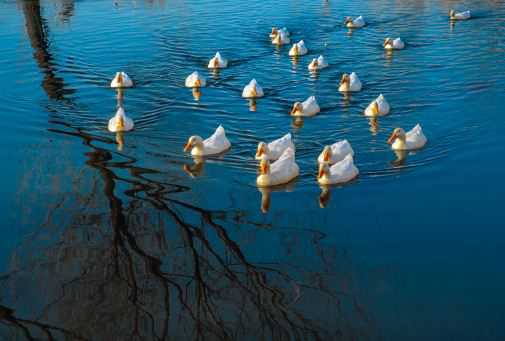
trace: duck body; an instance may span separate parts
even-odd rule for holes
[[[416,126],[406,133],[400,128],[396,128],[393,133],[388,140],[388,143],[390,143],[393,150],[400,151],[415,150],[424,147],[427,142],[427,139],[422,130],[421,126],[418,123]]]
[[[224,128],[220,125],[211,136],[204,140],[203,140],[198,136],[191,136],[188,141],[184,149],[186,151],[191,150],[191,155],[196,156],[206,156],[219,154],[227,150],[231,147],[231,144],[227,138],[225,132]]]
[[[327,164],[332,165],[344,159],[348,155],[354,156],[354,152],[349,142],[344,139],[324,148],[318,158],[318,164]]]
[[[111,82],[110,85],[111,88],[124,88],[133,87],[133,82],[129,76],[124,72],[120,71],[122,72],[117,72]]]
[[[390,106],[383,95],[381,93],[376,99],[372,101],[366,109],[365,112],[365,116],[383,116],[388,114],[390,110]]]
[[[267,144],[261,141],[258,145],[257,152],[255,158],[258,160],[266,160],[273,161],[279,159],[286,149],[290,148],[295,152],[295,147],[292,141],[292,137],[290,132],[282,137],[271,142]]]
[[[362,88],[362,84],[359,78],[355,72],[353,72],[349,75],[345,74],[342,76],[338,90],[341,92],[356,92],[361,91]]]
[[[300,56],[304,55],[308,53],[308,49],[307,49],[303,40],[301,40],[297,43],[293,44],[293,45],[289,52],[289,56]]]
[[[366,24],[365,20],[364,20],[363,16],[358,16],[357,18],[347,17],[345,20],[345,26],[348,28],[360,28],[365,26]]]
[[[320,112],[320,108],[315,97],[316,96],[311,96],[308,98],[303,102],[296,102],[294,105],[292,110],[290,114],[293,116],[313,116]]]
[[[289,44],[290,42],[289,33],[285,32],[287,31],[278,30],[274,37],[272,39],[272,44],[279,45]]]
[[[264,95],[263,89],[260,87],[255,79],[252,79],[249,83],[249,84],[245,86],[242,93],[242,97],[245,98],[254,98],[263,97]]]
[[[114,117],[111,118],[108,123],[108,130],[111,132],[123,132],[132,130],[134,126],[133,120],[131,118],[127,117],[123,108],[119,107]]]
[[[194,88],[205,87],[206,85],[206,79],[200,75],[197,71],[195,71],[186,78],[185,82],[185,86],[189,88]]]
[[[336,163],[330,167],[326,164],[320,164],[319,169],[318,179],[318,183],[322,185],[332,185],[344,183],[348,182],[356,178],[359,174],[358,168],[354,165],[353,156],[348,154],[344,159]]]
[[[329,66],[324,57],[325,56],[320,55],[317,59],[315,57],[312,61],[308,66],[308,70],[313,71],[315,71],[323,69]]]
[[[295,160],[295,153],[293,149],[287,148],[282,154],[277,161],[273,162],[270,166],[269,160],[262,160],[260,164],[260,175],[258,175],[256,182],[258,187],[269,187],[288,183],[299,175],[299,168]]]
[[[471,18],[471,14],[470,10],[469,10],[462,12],[457,13],[453,10],[452,9],[449,13],[449,16],[450,20],[467,20]]]
[[[220,52],[217,52],[214,57],[210,59],[208,64],[208,68],[213,69],[226,68],[228,65],[228,60],[224,59],[221,55]]]
[[[401,39],[400,37],[394,39],[392,38],[386,38],[383,45],[386,50],[397,50],[404,49],[405,45],[405,44]]]

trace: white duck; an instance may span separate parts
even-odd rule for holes
[[[205,87],[206,85],[206,79],[202,76],[196,71],[195,71],[186,78],[185,82],[185,86],[189,88],[194,88]]]
[[[345,183],[350,181],[357,177],[360,172],[354,164],[353,157],[352,155],[348,154],[344,159],[336,163],[330,167],[328,164],[320,164],[317,179],[319,184],[324,185],[331,185]]]
[[[290,132],[282,137],[273,141],[269,143],[261,142],[258,143],[257,151],[255,157],[258,160],[266,160],[273,161],[278,159],[283,153],[286,149],[291,148],[295,152],[295,147],[292,141],[292,138]]]
[[[276,27],[272,27],[272,28],[271,32],[269,36],[272,40],[273,39],[277,36],[278,32],[282,32],[285,35],[289,37],[290,35],[290,34],[286,27],[279,29]]]
[[[320,108],[315,97],[316,96],[311,96],[303,102],[295,102],[292,109],[290,113],[290,115],[295,116],[313,116],[320,112]]]
[[[300,56],[304,55],[308,53],[308,49],[307,49],[303,40],[301,40],[297,43],[293,44],[293,45],[289,52],[289,56]]]
[[[466,20],[471,18],[471,13],[469,10],[462,12],[456,13],[452,8],[449,12],[449,16],[450,20]]]
[[[339,85],[339,89],[337,89],[341,92],[356,92],[361,91],[362,87],[362,84],[357,75],[354,71],[350,75],[345,73],[346,74],[343,74]]]
[[[383,95],[381,93],[376,99],[372,101],[366,109],[365,112],[365,116],[381,116],[386,115],[388,114],[390,110],[390,106]]]
[[[363,16],[358,16],[357,18],[347,17],[345,18],[344,25],[348,28],[360,28],[365,26],[366,24],[364,19]]]
[[[315,71],[323,69],[329,66],[325,59],[321,54],[317,59],[315,57],[312,61],[308,66],[308,69],[311,71]]]
[[[226,136],[224,128],[220,125],[210,137],[204,140],[199,136],[191,136],[185,146],[183,151],[187,152],[191,150],[191,155],[196,156],[203,156],[219,154],[229,149],[231,145],[229,141]]]
[[[119,107],[114,117],[111,118],[108,123],[108,130],[111,132],[120,132],[129,131],[133,129],[134,125],[133,120],[125,115],[125,110],[121,107]]]
[[[388,143],[392,145],[391,146],[393,150],[413,150],[421,148],[427,143],[427,139],[423,133],[421,126],[418,124],[407,133],[401,128],[395,128],[393,132],[388,139]]]
[[[263,97],[264,95],[263,89],[260,87],[255,79],[252,79],[244,88],[242,93],[242,97],[245,98],[254,98]]]
[[[272,44],[279,45],[289,44],[290,42],[289,34],[286,32],[288,31],[278,30],[274,37],[272,39]]]
[[[226,68],[228,65],[228,60],[224,59],[221,55],[220,52],[217,52],[214,57],[210,59],[208,64],[208,68],[213,69]]]
[[[271,164],[268,160],[261,160],[259,170],[260,168],[260,173],[257,178],[257,186],[262,187],[266,187],[284,184],[289,182],[299,175],[299,168],[295,160],[295,153],[292,148],[287,148],[283,153],[278,160]]]
[[[400,37],[396,38],[397,39],[389,38],[389,37],[385,39],[383,45],[385,50],[399,50],[404,48],[405,47],[405,43],[402,41]]]
[[[122,72],[117,72],[111,82],[110,85],[111,88],[122,88],[133,87],[133,83],[131,79],[126,73],[121,71]]]
[[[347,140],[342,140],[335,143],[330,146],[325,146],[318,158],[318,164],[328,164],[332,165],[344,159],[348,155],[354,156],[354,152],[350,144]]]

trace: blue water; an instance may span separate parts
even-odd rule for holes
[[[503,201],[505,65],[505,1],[247,1],[16,1],[0,2],[0,113],[2,170],[0,204],[0,338],[10,340],[68,338],[91,340],[284,340],[299,339],[346,340],[504,340],[505,239]],[[277,138],[292,132],[301,174],[292,184],[261,192],[255,186],[257,164],[253,157],[257,143]],[[324,145],[346,138],[353,146],[360,177],[347,185],[323,189],[316,183],[316,158]],[[137,85],[125,92],[124,109],[135,122],[135,130],[124,135],[122,147],[105,127],[116,108],[116,93],[107,86],[116,70],[125,70]],[[198,165],[181,151],[189,135],[208,136],[222,123],[233,146],[227,153]],[[396,126],[409,129],[420,122],[429,141],[424,149],[404,155],[393,154],[385,140]],[[289,47],[275,48],[267,38],[272,26],[289,27],[293,41],[304,40],[310,53],[294,61],[287,56]],[[315,94],[322,113],[297,124],[287,115],[293,103]],[[383,92],[392,107],[391,114],[372,122],[361,114],[369,102]],[[364,84],[363,91],[346,98],[336,91],[341,73],[356,71]],[[239,94],[252,77],[266,90],[253,112]],[[184,78],[196,69],[209,79],[198,102],[184,85]],[[230,67],[216,74],[206,70],[207,61],[217,50],[230,60]],[[386,54],[380,45],[386,36],[402,36],[407,49]],[[343,16],[362,14],[369,23],[364,29],[350,31],[342,26]],[[451,8],[472,10],[474,19],[450,25],[446,12]],[[322,53],[331,66],[315,75],[308,73],[308,62]]]

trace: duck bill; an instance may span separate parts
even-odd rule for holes
[[[214,68],[218,68],[219,66],[219,62],[217,58],[215,56],[212,63],[212,64]]]
[[[194,84],[195,87],[201,87],[201,83],[200,79],[197,79]]]
[[[119,74],[118,72],[117,83],[121,86],[123,83],[123,77],[121,71]]]
[[[255,86],[254,86],[251,91],[251,97],[257,97],[257,91]]]
[[[262,147],[258,147],[256,154],[256,158],[260,158],[261,157],[265,154],[263,149]]]
[[[119,130],[123,130],[124,128],[124,118],[121,116],[119,116],[116,121],[116,129]]]
[[[325,174],[323,166],[322,168],[321,166],[318,172],[318,179],[322,178],[324,175]]]
[[[325,151],[323,155],[323,160],[326,162],[330,161],[330,153],[329,151]]]
[[[388,144],[393,144],[397,136],[396,137],[396,133],[393,132],[389,137],[387,141]]]
[[[185,144],[184,148],[184,152],[189,152],[191,149],[192,148],[192,144],[189,142]]]

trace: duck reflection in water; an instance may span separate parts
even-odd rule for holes
[[[320,208],[326,208],[326,207],[331,197],[330,186],[322,186],[321,184],[320,189],[321,187],[321,192],[319,196],[319,204]]]
[[[194,100],[198,102],[200,100],[201,96],[201,92],[200,88],[192,88],[192,93]]]
[[[116,133],[115,138],[117,145],[117,150],[119,151],[123,151],[124,145],[124,133],[121,131]]]
[[[205,161],[203,157],[193,156],[193,164],[185,164],[183,165],[183,169],[189,176],[193,178],[201,176],[203,173]]]
[[[249,109],[252,112],[256,112],[257,110],[257,103],[255,98],[250,98],[252,99],[248,99]]]
[[[377,135],[377,134],[379,130],[379,122],[377,117],[373,117],[369,118],[369,126],[370,126],[369,130],[372,134],[373,136]]]
[[[299,129],[303,127],[304,125],[304,120],[302,116],[294,116],[292,120],[292,127],[295,129]]]
[[[275,186],[269,187],[257,187],[259,192],[261,193],[261,202],[260,209],[263,214],[267,214],[270,209],[271,203],[271,196],[272,192],[292,192],[295,190],[297,179],[295,179],[290,182],[286,184],[282,185]]]
[[[391,165],[394,167],[399,167],[404,166],[406,162],[407,156],[408,151],[404,150],[393,150],[394,154],[396,155],[396,159],[391,161]]]

